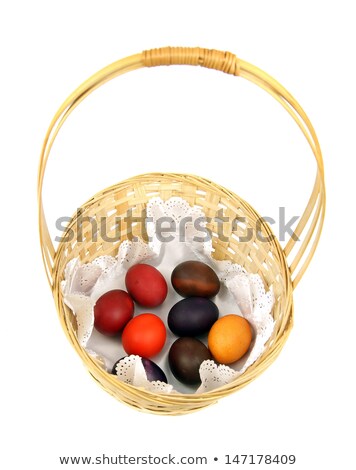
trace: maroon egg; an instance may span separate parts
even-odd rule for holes
[[[184,297],[205,297],[210,298],[216,296],[220,289],[220,282],[218,277],[213,269],[205,263],[199,261],[195,261],[186,261],[178,265],[172,272],[171,279],[172,284],[177,293]]]
[[[185,384],[190,385],[196,385],[200,383],[199,369],[202,362],[208,359],[212,359],[211,354],[206,346],[202,342],[195,338],[187,337],[183,337],[176,340],[171,346],[168,357],[169,365],[172,372],[176,379]]]
[[[113,290],[107,292],[98,299],[94,307],[94,327],[101,333],[110,336],[112,336],[120,332],[134,315],[134,302],[128,293],[122,290]]]
[[[150,308],[158,306],[164,302],[168,291],[167,284],[163,275],[154,267],[143,263],[141,264],[137,264],[131,267],[128,271],[125,278],[126,287],[129,293],[137,303],[145,307],[150,307]]]

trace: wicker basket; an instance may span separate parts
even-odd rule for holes
[[[81,85],[62,105],[52,120],[46,135],[40,160],[38,190],[40,239],[44,263],[62,326],[72,344],[93,377],[106,391],[121,401],[140,410],[163,414],[184,414],[207,406],[245,386],[265,370],[276,358],[288,337],[293,324],[293,289],[297,286],[313,255],[321,234],[325,208],[325,193],[322,155],[314,129],[304,111],[292,96],[276,81],[264,72],[229,53],[199,48],[167,48],[148,51],[117,61],[98,72]],[[214,218],[221,208],[228,221],[224,221],[224,233],[229,235],[228,242],[219,239],[213,222],[209,227],[214,235],[213,239],[214,257],[220,260],[230,260],[244,266],[249,272],[258,273],[263,277],[267,288],[273,287],[276,301],[273,310],[275,328],[263,354],[248,370],[233,382],[214,391],[203,394],[155,394],[120,382],[106,371],[79,345],[76,335],[76,321],[70,309],[64,304],[60,284],[63,279],[65,266],[71,259],[78,257],[84,262],[89,262],[99,255],[113,255],[117,253],[119,243],[135,233],[141,234],[144,229],[140,224],[131,226],[129,219],[126,227],[122,227],[120,242],[111,244],[98,238],[94,243],[91,238],[91,227],[83,228],[83,242],[61,242],[56,251],[50,237],[42,205],[42,188],[46,165],[53,143],[63,123],[74,109],[93,91],[108,81],[122,74],[144,67],[178,64],[197,65],[214,69],[245,78],[261,87],[279,101],[297,123],[308,142],[317,162],[317,173],[314,187],[307,206],[295,230],[295,234],[301,241],[297,243],[292,237],[283,249],[267,224],[263,223],[258,228],[269,241],[261,242],[257,235],[257,221],[261,219],[259,215],[248,203],[232,192],[210,181],[193,175],[156,173],[138,176],[119,183],[98,193],[82,206],[82,215],[96,218],[107,216],[109,222],[118,216],[134,217],[142,213],[148,200],[154,196],[160,196],[164,201],[173,196],[182,196],[191,204],[200,206],[207,216]],[[235,227],[232,233],[232,222],[237,217],[245,217],[247,226],[253,230],[254,236],[249,242],[239,243],[239,227]],[[67,229],[76,232],[77,213],[71,221]],[[293,258],[288,263],[287,256]]]

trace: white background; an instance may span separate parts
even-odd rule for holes
[[[305,1],[166,1],[96,2],[89,0],[50,2],[34,1],[1,2],[0,19],[1,69],[1,147],[0,160],[2,216],[1,321],[1,468],[59,469],[58,455],[165,455],[206,455],[212,463],[213,457],[239,453],[294,453],[297,458],[296,469],[355,468],[354,431],[355,411],[353,378],[355,369],[354,229],[355,89],[355,33],[352,1]],[[322,239],[315,258],[295,294],[295,327],[279,358],[260,378],[238,393],[199,413],[181,417],[162,417],[136,412],[114,400],[97,386],[84,369],[61,330],[41,262],[37,230],[36,199],[36,173],[41,143],[50,120],[62,100],[87,77],[112,61],[145,49],[169,45],[197,46],[228,50],[266,70],[289,88],[305,108],[315,126],[324,152],[328,193],[327,218]],[[51,227],[58,216],[69,215],[96,191],[129,176],[148,171],[178,171],[201,174],[229,187],[248,200],[263,215],[276,216],[279,206],[287,206],[287,215],[301,214],[311,188],[316,165],[297,128],[274,100],[247,82],[212,71],[186,67],[140,70],[114,81],[88,99],[71,117],[55,145],[45,187],[46,205]],[[233,159],[239,171],[230,171]]]

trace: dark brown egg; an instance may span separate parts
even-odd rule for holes
[[[213,359],[207,347],[200,341],[194,338],[188,337],[183,337],[176,340],[172,345],[170,349],[168,359],[170,368],[176,379],[185,384],[190,385],[196,385],[200,383],[199,369],[202,362],[208,359]]]
[[[204,263],[199,261],[195,261],[187,261],[180,264],[172,271],[171,281],[173,286],[177,293],[184,297],[203,297],[210,298],[216,296],[220,289],[220,282],[215,272],[211,267]]]

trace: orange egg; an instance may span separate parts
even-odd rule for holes
[[[248,350],[252,340],[252,330],[248,321],[242,317],[232,314],[220,318],[215,322],[210,331],[208,337],[208,347],[215,360],[222,364],[230,364],[240,359]]]

